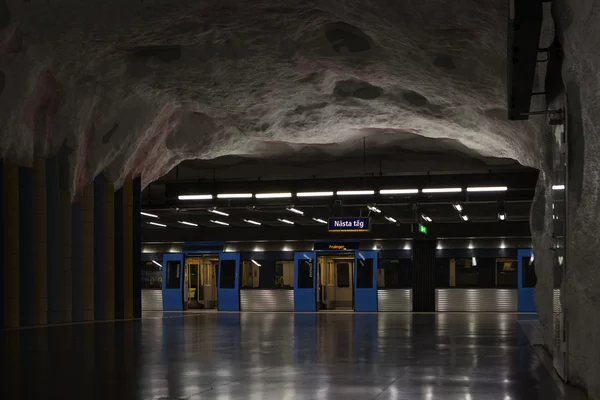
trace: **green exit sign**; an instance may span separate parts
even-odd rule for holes
[[[427,235],[428,234],[428,230],[426,226],[422,224],[419,224],[418,229],[419,229],[419,233]]]

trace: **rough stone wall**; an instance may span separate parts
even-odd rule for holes
[[[567,258],[568,272],[562,288],[562,301],[569,332],[569,377],[573,382],[586,388],[591,399],[600,399],[600,379],[598,379],[600,367],[600,342],[597,337],[600,330],[600,233],[599,205],[600,201],[600,142],[597,137],[600,124],[600,43],[600,0],[557,0],[554,5],[554,14],[565,56],[562,70],[568,107],[569,161],[567,228]]]
[[[538,164],[537,154],[526,149],[537,148],[536,123],[506,121],[505,74],[507,8],[504,1],[407,0],[402,2],[333,0],[327,1],[252,1],[205,0],[89,1],[62,0],[49,3],[0,0],[5,11],[0,26],[0,69],[3,79],[0,107],[1,156],[29,163],[34,153],[54,153],[60,148],[71,157],[72,190],[75,194],[101,170],[117,184],[133,174],[141,173],[144,186],[184,159],[208,159],[224,155],[248,155],[267,159],[278,143],[292,143],[296,153],[306,146],[350,142],[362,137],[411,133],[427,137],[449,139],[482,156],[510,158],[532,167]]]

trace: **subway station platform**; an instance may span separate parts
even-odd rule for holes
[[[141,321],[77,324],[1,331],[0,398],[5,399],[389,399],[454,399],[549,400],[565,398],[519,322],[519,314],[460,314],[260,313],[161,313],[147,315]]]

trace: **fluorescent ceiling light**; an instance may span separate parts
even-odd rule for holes
[[[428,216],[424,214],[421,214],[422,219],[426,221],[427,222],[432,222],[432,219]]]
[[[160,218],[157,215],[148,213],[146,212],[140,212],[140,214],[146,216],[154,218]]]
[[[325,191],[321,192],[300,192],[296,193],[297,198],[298,197],[324,197],[333,196],[335,192],[329,191]]]
[[[367,208],[371,211],[378,213],[381,213],[381,210],[374,206],[367,206]]]
[[[554,190],[563,190],[565,189],[565,185],[553,185],[552,188]]]
[[[258,193],[255,195],[257,199],[263,199],[282,198],[288,198],[292,197],[292,193]]]
[[[383,189],[385,190],[380,190],[379,194],[414,194],[418,193],[418,189]]]
[[[253,220],[249,220],[245,219],[242,221],[249,223],[249,224],[258,225],[258,226],[262,225],[261,223]]]
[[[372,195],[376,192],[373,190],[349,190],[347,191],[339,191],[338,190],[337,195],[343,196],[348,195]]]
[[[315,221],[319,223],[326,224],[327,224],[327,221],[317,218],[311,218]]]
[[[453,193],[462,192],[462,188],[424,188],[423,190],[422,188],[422,193]]]
[[[456,211],[461,212],[463,209],[462,205],[458,203],[454,203],[456,204],[453,204],[453,208],[454,207]]]
[[[498,216],[501,221],[504,221],[506,218],[506,213],[499,213]]]
[[[213,199],[213,196],[210,194],[203,194],[199,195],[179,195],[178,198],[180,200],[206,200]]]
[[[290,221],[286,219],[284,219],[278,218],[279,221],[287,224],[294,225],[294,222]]]
[[[293,213],[301,215],[304,215],[304,212],[293,207],[289,207],[285,209]]]
[[[461,217],[464,221],[468,221],[469,219],[467,215],[461,215]]]
[[[152,264],[153,263],[158,266],[161,267],[163,266],[158,262],[154,260],[152,260]]]
[[[477,261],[476,257],[472,257],[472,266],[477,266]]]
[[[385,219],[393,223],[395,223],[398,221],[392,217],[385,216]]]
[[[147,223],[155,226],[163,227],[166,227],[167,225],[159,223],[153,222],[149,222]]]
[[[259,267],[261,267],[261,264],[259,263],[253,259],[251,259],[251,262],[255,265]]]
[[[199,225],[197,224],[185,221],[178,221],[178,223],[185,225],[197,227]]]
[[[223,194],[217,194],[217,198],[222,199],[233,199],[248,198],[252,198],[252,193],[227,193]]]
[[[229,214],[218,210],[216,209],[209,209],[208,211],[212,213],[224,216],[229,216]]]
[[[498,186],[494,187],[467,187],[467,192],[490,192],[503,191],[507,191],[508,188],[505,186]]]
[[[216,220],[210,220],[211,223],[217,224],[225,226],[229,226],[229,224],[228,223]]]

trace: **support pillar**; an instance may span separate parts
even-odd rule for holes
[[[46,166],[44,158],[36,157],[33,164],[33,218],[32,233],[33,241],[31,245],[31,250],[33,253],[33,273],[32,278],[34,321],[34,325],[46,325],[48,322],[48,290],[47,257],[47,226]]]
[[[34,325],[34,293],[34,267],[33,248],[34,244],[33,235],[33,172],[32,168],[24,167],[18,167],[18,217],[19,231],[17,247],[19,250],[19,259],[18,272],[20,276],[17,281],[20,287],[19,296],[20,326],[30,326]],[[10,282],[10,284],[15,284],[15,282]]]
[[[104,181],[104,198],[103,202],[104,206],[104,283],[104,318],[107,320],[115,320],[115,236],[114,232],[115,226],[114,220],[115,216],[115,196],[113,183]]]
[[[435,256],[436,244],[435,240],[415,240],[413,243],[413,263],[414,273],[412,299],[414,312],[435,312],[436,305],[435,302]]]
[[[83,240],[82,244],[83,264],[82,276],[83,280],[83,321],[94,321],[94,228],[94,190],[93,183],[89,183],[83,190],[82,206]]]

